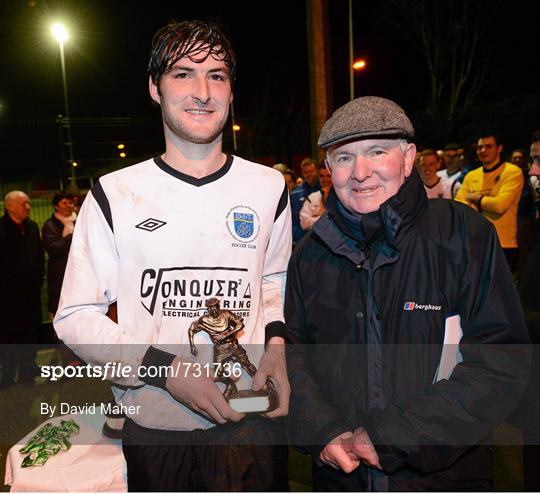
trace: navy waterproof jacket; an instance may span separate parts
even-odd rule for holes
[[[414,171],[395,195],[380,207],[381,234],[369,243],[347,235],[336,224],[337,209],[331,206],[294,250],[289,266],[285,305],[288,369],[292,391],[289,424],[290,441],[317,459],[322,448],[341,433],[364,427],[375,445],[384,473],[362,467],[350,476],[317,463],[314,467],[314,488],[329,490],[369,489],[374,490],[483,490],[491,487],[491,457],[486,445],[493,430],[513,412],[526,383],[530,367],[530,348],[521,307],[505,258],[492,225],[473,209],[450,200],[428,200],[418,174]]]

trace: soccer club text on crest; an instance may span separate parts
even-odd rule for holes
[[[228,213],[226,217],[227,228],[234,241],[232,243],[233,247],[256,249],[254,242],[258,236],[260,231],[260,220],[257,212],[248,206],[234,206]]]

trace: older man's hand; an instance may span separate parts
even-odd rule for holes
[[[350,430],[336,437],[328,444],[324,448],[319,455],[319,459],[326,464],[336,469],[340,469],[346,473],[350,473],[356,469],[359,465],[360,461],[356,459],[352,459],[345,449],[343,442],[347,439],[353,437],[353,433]]]
[[[344,451],[348,454],[350,458],[359,461],[363,461],[367,466],[381,470],[383,469],[380,464],[378,455],[371,441],[367,432],[364,428],[360,427],[355,430],[353,434],[342,440]]]

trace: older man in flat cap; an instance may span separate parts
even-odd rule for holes
[[[285,309],[287,327],[289,375],[292,389],[289,430],[293,443],[314,457],[313,488],[320,491],[491,490],[492,484],[489,435],[513,410],[523,390],[530,367],[529,344],[519,300],[493,226],[474,210],[449,200],[428,200],[422,183],[412,164],[415,157],[414,128],[403,110],[394,102],[374,96],[356,99],[337,110],[322,128],[318,144],[327,151],[327,164],[334,184],[327,202],[327,211],[297,246],[289,265]]]

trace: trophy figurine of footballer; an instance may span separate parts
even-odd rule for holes
[[[240,377],[231,371],[232,364],[237,363],[253,378],[258,369],[251,363],[245,349],[238,342],[238,333],[244,329],[243,318],[228,310],[220,309],[220,301],[216,298],[211,298],[206,301],[208,313],[202,316],[191,324],[188,332],[192,356],[198,356],[198,351],[194,343],[194,335],[199,332],[207,332],[213,344],[213,360],[217,368],[215,381],[224,383],[226,387],[223,395],[233,409],[240,413],[265,413],[276,409],[278,405],[277,393],[271,381],[267,379],[265,386],[259,391],[247,390],[238,390],[236,384]],[[224,366],[227,362],[230,366]]]

